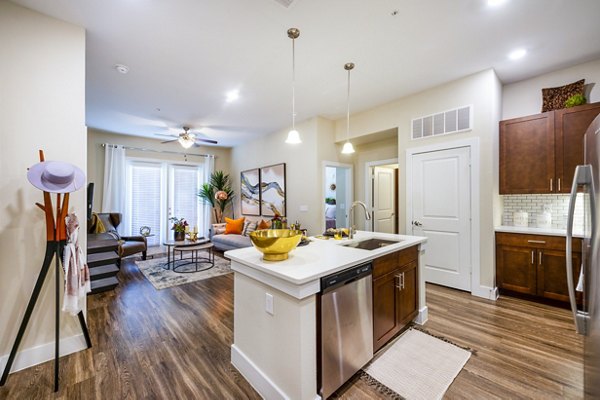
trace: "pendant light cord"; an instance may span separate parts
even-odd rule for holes
[[[347,84],[348,82],[347,89],[347,140],[349,140],[349,124],[350,118],[349,120],[350,112],[350,69],[348,69],[348,73]]]
[[[296,116],[295,109],[295,39],[292,39],[292,72],[293,70],[292,79],[292,129],[295,130],[295,120]]]

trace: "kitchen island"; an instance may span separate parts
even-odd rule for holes
[[[262,253],[252,247],[225,252],[225,256],[232,260],[231,267],[234,272],[234,342],[232,346],[232,363],[263,397],[269,399],[318,399],[317,376],[318,306],[318,295],[321,290],[321,278],[404,249],[415,247],[418,251],[418,313],[414,321],[422,325],[427,319],[427,309],[425,301],[425,287],[422,270],[426,238],[359,231],[352,240],[346,239],[340,241],[313,239],[309,245],[295,249],[286,261],[274,262],[262,261]],[[371,238],[391,240],[396,243],[370,250],[343,246]]]

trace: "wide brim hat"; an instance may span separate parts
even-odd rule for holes
[[[27,178],[32,185],[41,190],[52,193],[69,193],[74,192],[82,188],[85,184],[86,179],[83,171],[74,165],[66,162],[56,161],[44,161],[30,167],[27,174]]]

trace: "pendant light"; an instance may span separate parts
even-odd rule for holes
[[[295,107],[295,39],[299,38],[300,31],[296,28],[290,28],[287,32],[288,37],[292,40],[292,128],[289,132],[287,138],[285,142],[289,144],[298,144],[302,142],[300,138],[299,132],[295,128],[295,120],[296,116]]]
[[[348,71],[347,86],[347,139],[345,143],[341,152],[344,154],[351,154],[355,152],[354,148],[352,144],[349,140],[350,136],[350,128],[349,130],[350,122],[350,71],[355,67],[355,63],[346,63],[343,68]]]

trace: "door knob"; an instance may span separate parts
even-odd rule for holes
[[[416,220],[412,222],[413,225],[419,227],[423,226],[422,225],[422,223]]]

